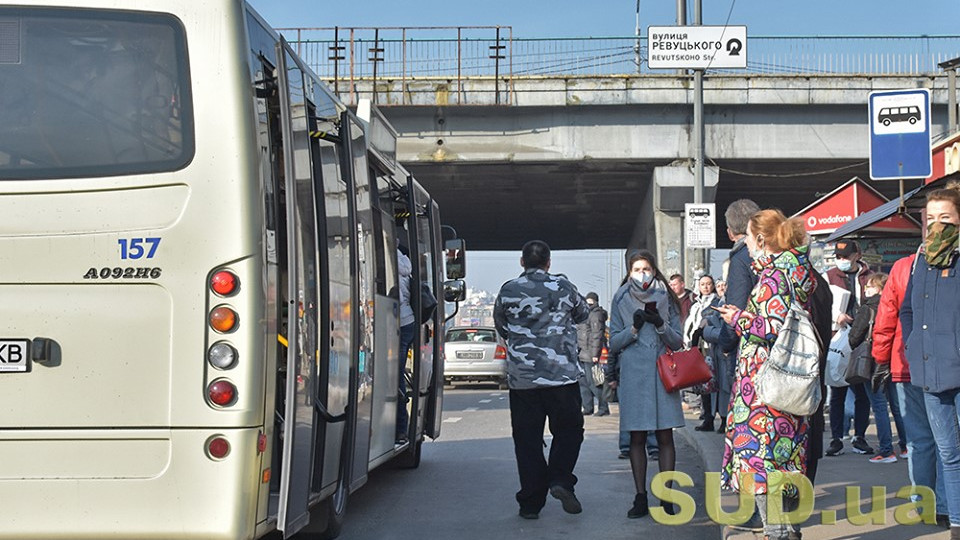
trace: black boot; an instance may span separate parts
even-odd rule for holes
[[[724,417],[721,421],[720,425],[717,430],[718,431],[716,432],[721,434],[725,433],[726,427],[726,421]]]
[[[647,497],[647,493],[636,493],[632,508],[628,511],[627,516],[629,518],[638,518],[646,516],[649,513]]]
[[[663,510],[669,515],[677,515],[677,509],[675,505],[669,502],[661,501],[660,504]]]
[[[714,431],[714,426],[713,419],[706,419],[699,425],[694,428],[697,431]]]

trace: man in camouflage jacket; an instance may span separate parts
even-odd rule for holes
[[[573,491],[578,478],[573,473],[579,454],[584,432],[578,379],[584,375],[579,363],[576,324],[587,320],[590,310],[585,300],[565,277],[548,273],[550,265],[550,248],[543,241],[533,240],[523,247],[521,261],[524,271],[519,277],[504,284],[495,302],[494,319],[498,333],[506,342],[512,430],[521,486],[516,498],[520,506],[520,517],[536,519],[545,503],[547,492],[559,500],[567,513],[579,513],[583,510]],[[553,438],[549,465],[543,455],[543,426],[548,417]]]

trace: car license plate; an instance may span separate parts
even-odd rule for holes
[[[483,359],[483,351],[461,351],[456,353],[456,357],[459,359]]]
[[[31,368],[29,349],[30,340],[26,339],[0,339],[0,373],[5,372],[29,372]]]

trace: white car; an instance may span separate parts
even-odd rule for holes
[[[444,378],[449,385],[455,380],[468,381],[495,381],[502,390],[507,388],[506,349],[498,337],[495,329],[491,327],[453,327],[446,332]]]

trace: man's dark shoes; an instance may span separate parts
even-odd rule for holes
[[[714,431],[714,424],[712,419],[709,420],[705,420],[699,425],[694,428],[697,431]]]
[[[853,451],[859,454],[874,454],[874,449],[867,444],[863,437],[855,437],[852,443],[852,447]]]
[[[593,415],[599,417],[607,416],[610,414],[609,411],[598,411]]]
[[[539,518],[539,511],[527,510],[521,508],[519,511],[519,516],[524,519],[534,520]]]
[[[949,515],[945,514],[941,514],[937,513],[936,516],[936,525],[946,529],[950,529]]]
[[[582,512],[582,507],[580,502],[571,490],[559,485],[555,485],[550,488],[550,494],[561,502],[564,511],[571,514],[578,514]]]
[[[843,454],[843,443],[837,439],[833,439],[825,453],[826,456],[835,456]]]
[[[589,416],[593,415],[594,412],[593,409],[588,410],[584,409],[582,412],[583,416]]]
[[[759,533],[763,531],[763,524],[762,519],[757,509],[755,509],[754,512],[748,520],[742,524],[732,524],[728,527],[735,530],[750,531]]]
[[[619,453],[618,458],[621,459],[629,459],[629,453],[625,451],[623,451]]]
[[[726,421],[727,420],[723,419],[720,424],[716,431],[716,432],[721,434],[725,433],[726,429]]]
[[[629,518],[638,518],[643,517],[649,514],[647,495],[646,493],[637,493],[635,497],[632,508],[628,511],[627,516]]]
[[[659,458],[659,451],[657,450],[650,450],[648,453],[648,459],[651,461],[657,461]]]

